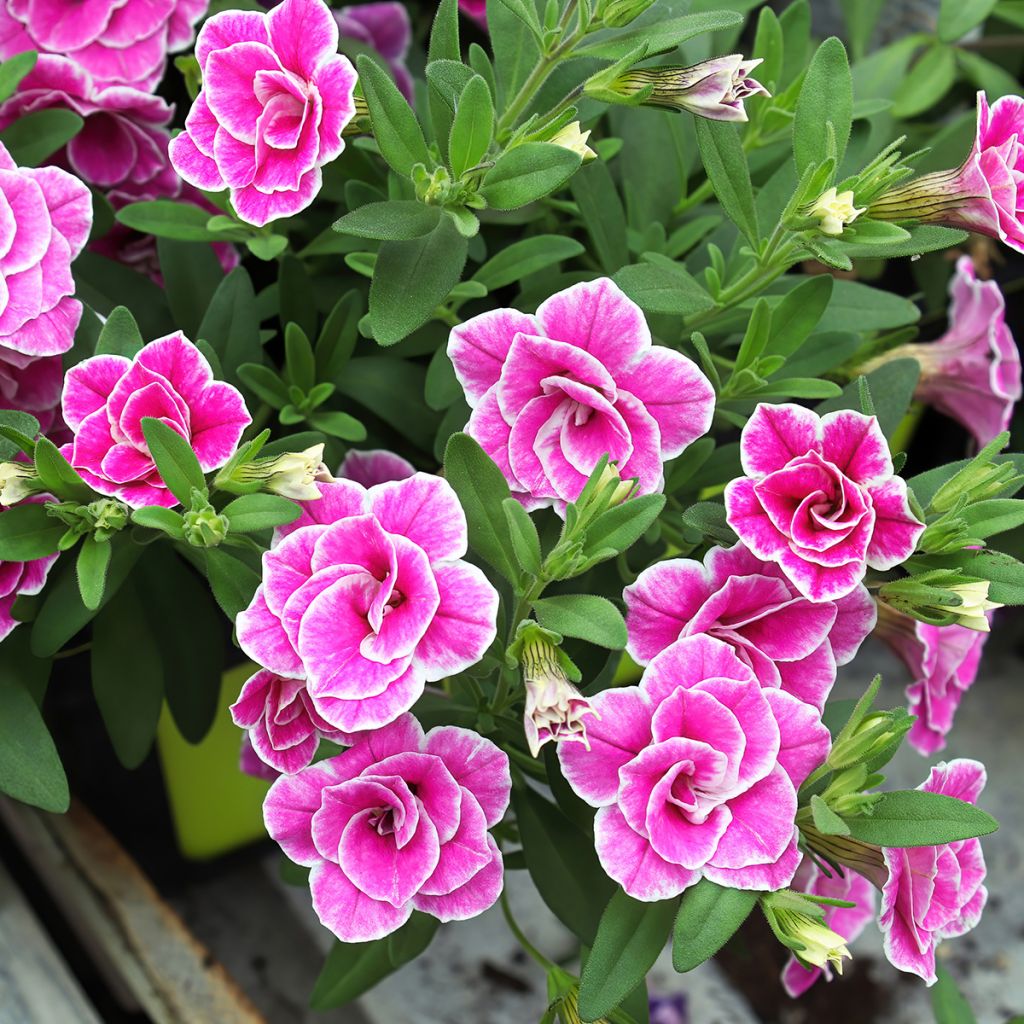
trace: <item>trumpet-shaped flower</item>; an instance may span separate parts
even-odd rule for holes
[[[553,505],[559,512],[580,493],[590,473],[606,454],[624,479],[637,478],[637,493],[648,494],[663,489],[663,462],[676,456],[710,428],[715,394],[708,380],[686,356],[665,347],[653,345],[643,312],[608,278],[573,286],[548,298],[532,316],[510,309],[498,309],[475,316],[452,330],[448,351],[473,413],[466,428],[503,471],[515,496],[529,509]]]
[[[352,746],[342,754],[276,780],[265,799],[264,816],[268,832],[292,861],[310,867],[310,886],[314,908],[324,926],[344,942],[364,942],[380,938],[400,928],[416,909],[447,922],[475,917],[495,903],[503,887],[503,857],[488,830],[500,821],[508,805],[511,783],[507,756],[488,740],[465,729],[443,725],[425,734],[416,719],[407,713],[386,727],[354,737]]]
[[[855,591],[868,568],[891,569],[911,555],[924,528],[910,510],[905,482],[895,474],[889,448],[876,419],[849,410],[821,416],[800,406],[759,404],[744,428],[741,439],[741,460],[746,476],[730,482],[725,495],[728,522],[747,546],[762,559],[776,562],[801,594],[813,601],[835,600]]]
[[[865,210],[854,206],[854,194],[851,189],[838,193],[836,187],[830,187],[815,202],[808,211],[809,216],[819,219],[821,233],[835,237],[841,235],[846,225],[852,223]]]
[[[605,690],[591,699],[598,718],[588,724],[589,750],[576,743],[557,747],[564,775],[576,794],[598,810],[594,825],[597,851],[605,871],[637,900],[654,901],[672,898],[703,877],[731,888],[775,890],[789,884],[799,864],[795,822],[798,786],[827,756],[830,739],[816,709],[780,689],[765,689],[727,643],[701,634],[678,640],[651,660],[638,686]]]

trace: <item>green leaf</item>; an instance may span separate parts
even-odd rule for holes
[[[757,216],[747,159],[735,125],[701,118],[695,120],[698,145],[705,170],[725,213],[736,225],[751,244],[756,245],[759,237]]]
[[[999,825],[993,817],[974,805],[950,796],[917,790],[884,792],[868,816],[844,817],[852,837],[861,841],[892,848],[931,846],[987,835],[995,831]]]
[[[977,25],[984,21],[996,6],[997,0],[942,0],[938,20],[938,36],[944,42],[949,43],[956,42]]]
[[[473,438],[463,433],[456,433],[449,439],[444,456],[445,477],[455,490],[467,518],[470,548],[514,584],[519,578],[518,563],[513,549],[503,503],[510,495],[508,484],[501,471]]]
[[[288,237],[276,234],[256,236],[247,238],[245,243],[248,250],[259,259],[268,262],[273,260],[288,247]]]
[[[625,32],[611,33],[596,41],[574,49],[574,56],[595,57],[610,61],[617,60],[646,42],[649,56],[675,49],[682,43],[698,35],[730,29],[742,23],[742,16],[734,11],[721,10],[672,18],[663,18]]]
[[[317,310],[316,297],[310,275],[303,261],[292,254],[287,254],[280,262],[278,281],[279,308],[277,317],[284,328],[290,323],[296,323],[309,339],[314,337],[317,329]]]
[[[393,967],[397,968],[413,960],[426,950],[440,926],[441,921],[429,914],[415,911],[405,926],[388,936],[387,945],[388,956]]]
[[[666,944],[679,903],[679,898],[652,903],[637,901],[618,888],[601,917],[594,943],[582,972],[579,999],[580,1018],[590,1021],[606,1016],[622,1002],[636,986],[643,983],[648,972]]]
[[[808,167],[822,162],[830,155],[828,151],[829,123],[834,133],[836,149],[836,166],[841,165],[850,134],[853,102],[852,82],[845,48],[838,38],[830,37],[819,46],[805,75],[796,106],[793,125],[793,152],[798,174],[802,174]]]
[[[840,0],[851,48],[855,60],[863,57],[870,41],[885,0]]]
[[[34,453],[35,443],[33,439],[39,434],[39,421],[33,416],[24,412],[13,410],[0,410],[0,461],[8,461],[20,451],[30,456]]]
[[[204,551],[207,576],[216,601],[226,616],[233,622],[239,613],[248,606],[260,582],[260,576],[246,564],[227,551],[220,548],[209,548]]]
[[[167,297],[176,325],[188,338],[197,338],[203,318],[224,276],[224,272],[212,247],[208,244],[182,241],[166,238],[157,238],[157,249]]]
[[[441,212],[438,207],[425,205],[415,200],[388,200],[390,201],[368,203],[345,215],[334,223],[334,230],[357,237],[387,240],[409,240],[423,237],[435,229],[441,217]]]
[[[581,156],[561,146],[542,142],[527,142],[503,153],[483,177],[480,193],[493,209],[508,210],[519,208],[546,196],[561,187],[580,166]]]
[[[207,225],[211,217],[210,212],[192,204],[165,199],[159,199],[129,204],[115,213],[116,220],[126,226],[142,233],[190,242],[226,241],[225,232],[210,231]],[[239,235],[245,232],[245,228],[239,224]]]
[[[351,357],[358,339],[358,323],[363,311],[359,292],[353,289],[339,299],[325,321],[315,346],[315,352],[318,381],[334,381]]]
[[[418,239],[382,243],[379,250],[369,294],[369,306],[374,338],[379,345],[388,346],[400,341],[426,322],[460,279],[468,248],[468,242],[459,232],[450,218],[444,216],[430,234]]]
[[[810,806],[815,827],[822,833],[826,835],[838,835],[847,836],[851,833],[849,827],[839,815],[819,796],[815,794],[810,797]]]
[[[341,411],[333,410],[318,410],[308,415],[307,420],[312,426],[326,434],[348,442],[361,442],[367,438],[367,430],[363,423],[351,415]]]
[[[123,306],[117,306],[111,311],[101,329],[96,344],[95,355],[115,355],[131,359],[140,352],[144,345],[144,341],[136,321],[130,310]]]
[[[952,47],[938,44],[928,48],[903,79],[895,95],[892,116],[903,119],[914,117],[926,111],[939,102],[953,86],[957,76],[956,50]]]
[[[66,145],[81,129],[84,123],[81,117],[69,110],[61,108],[51,108],[24,115],[0,132],[0,140],[6,147],[15,163],[23,167],[36,167]]]
[[[69,790],[65,773],[55,746],[35,700],[18,679],[0,679],[0,791],[23,802],[53,813],[65,813],[69,806]],[[5,646],[5,658],[9,657]],[[4,664],[5,676],[8,665]]]
[[[64,524],[48,515],[44,505],[31,503],[9,508],[0,515],[0,561],[27,561],[48,556],[57,552],[58,543],[67,529]]]
[[[970,536],[977,538],[984,538],[1014,529],[1024,523],[1024,500],[1014,499],[993,499],[973,503],[966,508],[959,514],[967,525]]]
[[[514,786],[512,799],[528,871],[543,900],[556,916],[586,944],[593,945],[603,908],[612,895],[613,885],[598,862],[592,838],[580,831],[567,820],[560,810],[533,790],[524,786]]]
[[[522,20],[501,0],[486,0],[487,23],[498,86],[497,106],[503,110],[519,90],[537,64],[541,54],[537,39],[527,23]]]
[[[494,109],[490,90],[485,80],[480,75],[474,75],[466,85],[460,96],[451,130],[448,146],[449,160],[453,175],[458,179],[468,170],[476,166],[486,155],[492,139],[494,128]]]
[[[943,559],[944,563],[962,568],[966,574],[990,581],[989,599],[1002,604],[1011,605],[1024,604],[1024,564],[1007,553],[996,551],[985,551],[977,553],[964,552],[952,557],[947,556]]]
[[[21,53],[17,53],[6,59],[0,65],[0,103],[4,102],[14,93],[22,79],[34,69],[38,58],[37,51],[27,51]]]
[[[93,611],[98,609],[102,601],[106,580],[106,576],[112,553],[110,541],[99,542],[90,534],[83,539],[77,558],[76,569],[80,594],[85,607]]]
[[[969,1004],[957,987],[947,968],[942,963],[936,963],[937,981],[930,991],[931,1004],[936,1024],[976,1024],[976,1018]]]
[[[191,506],[191,493],[194,489],[206,494],[206,482],[201,468],[192,447],[181,435],[161,421],[152,417],[142,417],[141,424],[146,443],[162,480],[182,505],[187,508]]]
[[[795,288],[772,310],[770,335],[764,354],[791,356],[803,345],[820,320],[832,297],[834,279],[828,273],[809,277]]]
[[[502,503],[506,518],[512,548],[518,562],[524,571],[538,577],[542,568],[542,551],[538,531],[531,517],[519,501],[510,497],[504,499]]]
[[[576,240],[559,235],[540,235],[514,242],[491,257],[476,271],[471,279],[482,284],[491,291],[519,282],[530,275],[538,273],[562,261],[570,259],[585,252],[584,246]]]
[[[674,928],[673,949],[673,965],[676,971],[682,973],[692,970],[718,952],[746,919],[757,902],[759,894],[755,891],[725,888],[704,878],[684,892]]]
[[[890,439],[908,411],[920,374],[920,366],[915,359],[897,359],[865,376],[875,408],[875,414],[886,437]],[[827,400],[815,408],[820,415],[841,409],[852,409],[860,411],[859,388],[860,376],[844,388],[840,396]]]
[[[293,522],[301,516],[302,512],[301,506],[288,498],[273,494],[256,493],[239,497],[230,502],[222,511],[229,519],[231,533],[249,533],[281,526]]]
[[[95,619],[92,629],[91,672],[93,693],[118,760],[128,769],[137,768],[151,750],[164,696],[163,664],[147,618],[145,597],[133,580],[127,580]]]
[[[592,556],[606,548],[617,553],[625,550],[642,537],[661,513],[666,501],[664,495],[653,494],[634,497],[608,510],[597,517],[586,532],[583,549],[585,554]]]
[[[431,30],[428,49],[428,65],[438,61],[461,62],[461,52],[459,34],[459,19],[458,0],[443,0],[437,6]],[[430,118],[434,139],[439,142],[447,139],[451,127],[454,105],[439,96],[433,83],[428,76],[428,103]]]
[[[298,323],[288,322],[285,329],[285,371],[287,382],[299,388],[304,393],[308,393],[314,386],[316,382],[315,360],[312,346],[306,333]]]
[[[624,649],[628,638],[624,619],[619,611],[611,601],[598,595],[580,594],[560,594],[535,601],[533,607],[538,620],[544,627],[566,636],[575,637],[603,647],[615,650]]]
[[[357,59],[359,79],[369,109],[374,135],[382,156],[392,169],[404,177],[409,177],[414,165],[420,163],[430,167],[431,163],[425,140],[415,114],[389,75],[376,62],[366,55],[360,55]]]
[[[243,267],[235,267],[218,285],[203,316],[198,329],[197,338],[205,340],[212,346],[220,361],[222,371],[229,380],[238,381],[238,369],[243,363],[258,362],[262,357],[262,347],[260,341],[260,321],[256,306],[254,289],[249,274]]]
[[[649,314],[663,314],[677,316],[691,316],[711,309],[715,303],[711,296],[686,270],[681,264],[660,258],[655,261],[624,266],[615,273],[614,280],[627,295]],[[648,259],[652,259],[652,254],[644,254]]]
[[[626,216],[620,196],[607,165],[603,161],[593,160],[572,177],[570,188],[602,268],[607,274],[613,274],[629,261]]]
[[[132,511],[131,518],[133,523],[146,528],[159,530],[176,539],[183,539],[184,535],[183,524],[183,518],[180,513],[170,509],[158,506],[147,506]]]
[[[36,473],[42,481],[47,491],[65,500],[91,501],[95,496],[93,492],[52,442],[45,437],[40,437],[36,443],[34,452]]]
[[[170,312],[165,291],[147,277],[121,264],[86,250],[78,256],[73,265],[77,294],[95,313],[106,316],[119,304],[126,304],[134,311],[144,337],[155,338],[167,334],[177,326]],[[92,355],[92,351],[83,353],[81,357]]]

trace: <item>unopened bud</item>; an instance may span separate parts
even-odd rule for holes
[[[227,517],[218,513],[211,505],[204,508],[189,510],[183,514],[183,528],[185,540],[191,545],[199,547],[214,547],[222,543],[229,531],[229,521]]]
[[[582,132],[578,121],[573,121],[560,129],[548,142],[566,149],[578,155],[585,161],[595,159],[597,155],[587,144],[591,131]]]
[[[324,443],[320,443],[300,452],[288,452],[276,457],[257,459],[234,468],[226,479],[217,478],[216,485],[222,489],[239,493],[251,493],[262,490],[300,501],[318,500],[321,496],[315,482],[327,482],[334,479],[323,462]]]
[[[887,711],[878,711],[865,716],[851,734],[837,739],[830,752],[827,763],[834,770],[843,769],[859,763],[867,764],[894,752],[915,719],[901,708]]]
[[[597,16],[605,27],[612,28],[619,28],[627,26],[646,10],[654,4],[655,0],[607,0],[603,4],[599,4],[597,10]]]

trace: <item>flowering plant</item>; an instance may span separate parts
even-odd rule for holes
[[[993,5],[943,6],[942,39],[909,66],[917,41],[865,58],[866,20],[850,25],[854,65],[836,36],[812,47],[807,0],[761,10],[749,34],[733,3],[681,14],[666,0],[442,0],[431,13],[424,73],[408,11],[396,2],[330,8],[323,0],[246,4],[92,2],[10,0],[0,19],[0,415],[0,791],[54,812],[67,809],[70,791],[38,686],[57,656],[83,667],[117,758],[132,769],[149,755],[164,703],[176,729],[194,743],[230,713],[248,770],[270,781],[264,821],[336,942],[313,999],[320,1008],[354,998],[427,946],[438,927],[502,906],[511,928],[549,978],[543,1020],[641,1022],[636,993],[671,935],[674,967],[685,973],[719,952],[757,906],[779,942],[784,987],[794,997],[841,968],[851,940],[876,917],[894,967],[936,982],[935,946],[974,927],[985,903],[983,765],[963,758],[937,765],[918,790],[886,789],[881,771],[904,741],[928,756],[944,746],[1001,606],[1024,603],[1024,566],[994,540],[1024,523],[1024,457],[1004,453],[1021,387],[1021,358],[977,236],[1023,251],[1024,104],[982,58],[953,46]],[[502,893],[507,872],[521,869],[587,954],[577,975],[556,965],[523,934]],[[925,73],[941,58],[983,86],[966,132],[945,132],[941,153],[904,154],[903,128],[928,142],[927,110],[942,96]],[[909,707],[884,708],[878,678],[857,701],[836,700],[832,689],[874,631],[910,668]],[[910,442],[922,405],[957,422],[960,459],[942,463]],[[217,711],[222,667],[249,659],[249,680]],[[908,266],[923,283],[920,304],[897,293]],[[949,289],[948,330],[923,337]],[[960,165],[936,170],[953,140]]]

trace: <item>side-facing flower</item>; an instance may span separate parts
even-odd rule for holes
[[[921,754],[930,755],[944,748],[947,735],[952,728],[955,714],[964,695],[975,681],[988,634],[958,625],[933,626],[900,614],[883,603],[879,605],[877,634],[887,642],[905,663],[914,681],[907,687],[908,711],[918,717],[908,733],[908,740]]]
[[[830,739],[816,709],[780,689],[763,689],[752,671],[724,641],[698,634],[677,641],[652,660],[638,686],[605,690],[591,700],[600,718],[588,724],[589,751],[578,744],[560,745],[558,753],[566,779],[577,794],[598,811],[595,821],[596,849],[605,871],[637,900],[654,901],[671,898],[704,877],[730,888],[774,890],[789,884],[799,864],[795,823],[798,786],[827,756]]]
[[[852,190],[846,190],[840,194],[834,186],[824,192],[808,209],[808,216],[819,219],[821,233],[832,236],[838,236],[843,233],[845,226],[853,222],[864,212],[864,208],[855,208],[854,203],[854,194]]]
[[[365,488],[350,480],[319,484],[320,498],[305,505],[303,517],[278,531],[278,539],[263,558],[263,580],[250,605],[236,620],[239,645],[256,663],[285,678],[305,680],[315,711],[335,728],[348,732],[380,727],[410,709],[427,683],[464,670],[480,659],[496,635],[497,593],[481,571],[463,560],[467,550],[467,521],[451,485],[437,476],[418,474],[405,480]]]
[[[413,81],[406,65],[412,34],[409,14],[404,4],[395,0],[345,6],[334,12],[342,38],[354,40],[376,51],[385,61],[401,92],[411,104],[413,97]]]
[[[874,888],[867,879],[852,870],[834,871],[831,877],[815,867],[811,860],[805,857],[792,883],[794,889],[811,895],[855,903],[854,907],[823,906],[823,924],[840,937],[844,944],[854,941],[874,917],[876,900]],[[787,993],[794,998],[803,994],[823,975],[827,981],[832,981],[832,974],[828,961],[810,967],[793,955],[782,971],[782,983]]]
[[[393,452],[382,449],[361,450],[351,449],[346,454],[336,473],[336,477],[352,480],[368,488],[380,483],[405,479],[415,474],[415,467],[405,459]]]
[[[340,743],[349,743],[349,737],[333,727],[318,715],[302,681],[283,678],[266,670],[258,670],[243,686],[237,701],[229,708],[234,723],[247,731],[252,750],[262,762],[280,774],[294,774],[311,763],[322,737]]]
[[[406,713],[384,728],[353,737],[353,745],[342,754],[276,780],[265,800],[264,815],[268,832],[292,861],[310,867],[310,886],[314,908],[324,926],[345,942],[373,941],[395,931],[418,909],[443,921],[464,920],[478,915],[495,903],[504,884],[501,852],[487,831],[500,821],[508,805],[511,783],[507,756],[488,740],[465,729],[444,725],[425,734],[414,717]]]
[[[949,330],[940,338],[931,342],[901,345],[869,361],[860,368],[861,372],[869,372],[894,359],[913,358],[920,364],[921,373],[914,397],[927,403],[963,425],[973,436],[980,448],[1009,427],[1015,404],[1022,397],[1022,365],[1016,343],[1005,321],[1005,301],[997,282],[979,280],[969,255],[957,260],[955,273],[950,282]]]
[[[747,60],[740,54],[712,58],[689,67],[661,66],[633,69],[619,76],[609,86],[610,91],[629,98],[643,93],[642,104],[686,111],[701,117],[732,122],[744,122],[748,119],[743,101],[754,95],[770,96],[769,91],[750,74],[762,63],[761,59]]]
[[[70,349],[82,313],[81,303],[72,297],[76,288],[69,267],[85,245],[92,225],[92,199],[87,187],[70,173],[55,167],[19,168],[0,142],[0,350],[8,361],[25,366],[24,357],[35,358],[60,354]]]
[[[56,554],[28,561],[0,561],[0,641],[4,640],[15,628],[19,623],[12,615],[13,604],[20,595],[36,595],[43,589],[50,569],[59,555]],[[27,502],[42,503],[44,499],[40,497],[26,497]],[[7,513],[4,508],[0,508],[0,517]]]
[[[1024,125],[1024,99],[1011,95],[1003,96],[990,106],[983,91],[977,94],[978,112],[975,142],[965,161],[957,168],[925,174],[886,192],[869,206],[868,216],[876,220],[936,223],[989,235],[1024,253],[1024,143],[1020,142]]]
[[[100,85],[129,86],[151,92],[163,76],[168,54],[185,48],[191,43],[196,22],[207,12],[208,0],[165,0],[157,4],[146,0],[91,0],[87,4],[70,0],[10,0],[0,6],[0,57],[6,58],[27,50],[68,57],[92,76]]]
[[[990,630],[990,613],[1004,606],[1000,603],[989,600],[990,580],[976,580],[971,582],[950,586],[946,588],[961,599],[960,605],[937,606],[940,610],[952,613],[957,616],[957,624],[970,630],[987,634]]]
[[[338,157],[344,148],[342,131],[354,114],[353,91],[357,75],[348,59],[337,53],[338,24],[323,0],[285,0],[268,13],[229,10],[213,16],[203,25],[196,43],[196,56],[203,74],[203,87],[185,120],[185,130],[170,143],[171,164],[188,183],[208,192],[229,188],[234,209],[242,220],[259,226],[306,209],[322,187],[322,167]]]
[[[850,662],[876,622],[875,603],[863,585],[837,600],[814,603],[803,596],[775,563],[762,561],[740,543],[730,548],[711,547],[702,563],[687,559],[672,559],[656,563],[644,571],[624,592],[629,639],[626,651],[642,666],[681,637],[705,634],[727,642],[765,688],[780,688],[821,710],[836,678],[837,666]]]
[[[44,486],[37,476],[33,466],[25,462],[5,462],[0,464],[0,506],[10,506],[15,505],[34,493],[39,493],[44,490]]]
[[[616,464],[623,479],[638,478],[637,493],[648,494],[663,489],[663,465],[710,428],[715,394],[708,380],[688,358],[666,347],[654,346],[643,312],[607,277],[573,286],[548,298],[533,317],[508,308],[479,314],[452,330],[447,349],[473,412],[466,429],[503,470],[514,494],[528,509],[551,506],[560,512],[578,496],[591,472],[605,454]]]
[[[245,428],[251,421],[241,394],[232,385],[214,380],[210,366],[200,350],[180,332],[150,342],[132,359],[115,355],[94,356],[73,366],[66,375],[62,403],[64,419],[74,433],[74,441],[61,450],[87,483],[100,493],[117,497],[134,508],[150,505],[172,507],[179,503],[158,473],[140,424],[146,416],[161,419],[190,443],[204,473],[222,467],[234,452]]]
[[[582,132],[579,121],[573,121],[563,127],[547,141],[555,145],[563,147],[580,156],[583,161],[595,159],[597,155],[587,144],[591,131]]]
[[[961,936],[978,924],[987,898],[985,886],[986,866],[979,839],[968,839],[938,846],[882,850],[889,876],[882,889],[879,925],[883,933],[885,955],[896,968],[920,976],[929,986],[936,982],[935,951],[940,940]],[[982,763],[968,759],[956,759],[932,767],[928,779],[917,788],[932,793],[939,793],[976,805],[987,778]]]
[[[855,591],[868,568],[891,569],[911,555],[924,528],[910,510],[905,481],[894,473],[890,450],[876,419],[851,411],[839,411],[822,417],[800,406],[759,404],[741,434],[741,462],[746,475],[729,483],[725,493],[727,520],[740,538],[758,557],[777,563],[799,592],[813,601],[834,600]]]
[[[239,467],[231,475],[233,480],[246,486],[258,486],[265,491],[279,494],[297,501],[317,500],[320,496],[318,482],[329,482],[333,479],[323,462],[324,443],[319,443],[299,452],[287,452],[275,457],[254,460]]]

